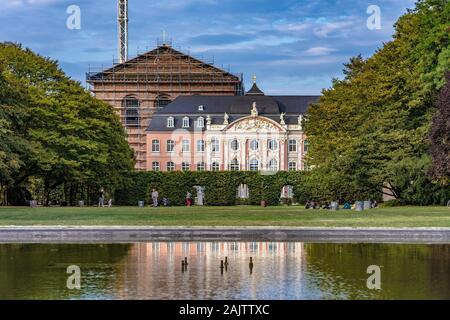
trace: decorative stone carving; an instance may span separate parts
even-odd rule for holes
[[[207,125],[211,125],[212,120],[210,115],[207,115],[206,122],[207,120]]]
[[[237,131],[253,131],[260,132],[258,131],[274,132],[278,132],[281,130],[273,124],[267,121],[255,117],[255,118],[246,119],[239,122],[234,126],[233,126],[232,130]]]

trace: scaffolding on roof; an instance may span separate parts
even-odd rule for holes
[[[137,162],[136,169],[146,169],[146,138],[145,131],[154,112],[180,95],[200,94],[205,95],[244,95],[243,74],[233,74],[214,65],[214,61],[206,62],[177,50],[172,47],[170,42],[164,40],[154,49],[138,55],[122,63],[113,62],[113,66],[108,68],[94,68],[90,66],[86,76],[91,91],[98,98],[110,104],[114,107],[127,131],[129,144],[135,149]],[[128,102],[135,98],[139,103],[133,102]]]

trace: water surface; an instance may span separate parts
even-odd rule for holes
[[[296,242],[152,242],[125,244],[0,244],[0,299],[308,299],[450,299],[450,245],[300,243]],[[368,290],[366,283],[368,276],[367,267],[371,265],[378,265],[381,269],[381,290]],[[71,265],[78,265],[81,270],[81,289],[69,290],[66,285],[68,276],[67,267]],[[227,256],[229,263],[228,268],[222,272],[219,264]],[[187,270],[182,270],[181,262],[186,256],[188,260]],[[252,271],[249,265],[250,256],[254,262]]]

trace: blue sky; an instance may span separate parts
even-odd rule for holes
[[[324,0],[320,1],[308,0],[129,0],[129,52],[131,57],[155,47],[157,39],[162,37],[163,29],[172,40],[173,47],[208,61],[214,61],[217,66],[231,67],[231,72],[244,72],[246,88],[250,87],[252,74],[256,74],[259,86],[268,94],[319,94],[322,89],[330,86],[332,78],[342,76],[342,66],[349,58],[358,54],[368,57],[385,42],[391,39],[393,32],[393,24],[407,9],[414,7],[414,0]],[[113,57],[117,59],[117,0],[0,0],[0,41],[19,42],[39,53],[59,61],[64,71],[75,79],[84,83],[85,74],[90,66],[111,66]],[[81,30],[70,30],[66,28],[67,6],[75,4],[81,8]],[[369,5],[378,5],[381,10],[381,30],[369,30],[365,24],[369,15],[366,11]]]

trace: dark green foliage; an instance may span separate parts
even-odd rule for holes
[[[320,101],[309,109],[306,121],[306,131],[310,145],[307,162],[314,169],[310,176],[316,183],[312,192],[319,197],[345,199],[380,198],[383,187],[387,186],[394,195],[403,202],[423,205],[444,202],[446,185],[436,185],[426,177],[430,162],[428,134],[433,116],[436,112],[435,103],[439,91],[445,84],[444,72],[450,69],[450,34],[449,30],[450,2],[446,0],[422,0],[417,2],[416,7],[400,18],[395,27],[394,40],[385,44],[371,57],[365,60],[360,56],[351,59],[345,67],[343,80],[334,80],[331,88],[324,91]],[[444,122],[449,119],[441,119],[439,132],[434,136],[440,152],[446,152],[442,145],[445,134]],[[439,161],[440,170],[448,166],[448,162]]]
[[[150,201],[150,194],[153,187],[159,191],[160,200],[164,197],[170,200],[171,205],[184,205],[186,193],[191,192],[195,196],[194,186],[205,186],[206,205],[218,206],[241,204],[251,204],[258,205],[263,200],[272,205],[280,204],[280,197],[283,186],[290,185],[294,187],[294,202],[304,203],[312,196],[308,192],[309,187],[304,187],[306,172],[280,172],[274,175],[262,175],[256,172],[233,171],[217,172],[185,172],[177,171],[175,172],[133,172],[129,174],[123,187],[117,190],[115,194],[115,203],[121,205],[136,205],[139,200]],[[247,184],[249,189],[249,198],[241,203],[237,197],[237,189],[240,184]]]
[[[72,80],[63,73],[56,62],[38,55],[18,45],[7,43],[0,43],[0,189],[10,189],[9,193],[25,188],[29,189],[34,184],[39,187],[38,194],[42,196],[42,202],[48,204],[52,191],[63,185],[65,189],[73,189],[77,185],[82,185],[89,189],[85,194],[94,194],[101,186],[112,189],[121,182],[122,172],[132,170],[134,162],[133,154],[125,139],[125,133],[116,114],[111,106],[94,98],[79,83]],[[0,204],[4,201],[0,191]],[[25,198],[13,203],[21,203]]]

